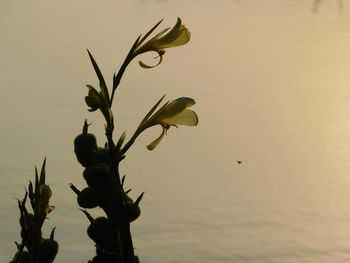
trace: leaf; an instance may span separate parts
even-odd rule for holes
[[[151,109],[146,115],[141,122],[140,126],[148,120],[148,119],[153,113],[157,108],[163,99],[164,99],[165,95],[163,95],[160,99]]]
[[[124,131],[122,135],[120,137],[115,148],[116,152],[119,152],[121,148],[121,147],[123,144],[126,137],[126,131]]]
[[[85,210],[81,209],[80,209],[86,216],[89,220],[91,224],[93,222],[94,220],[94,218],[84,209]]]
[[[138,45],[141,45],[147,38],[159,25],[163,20],[162,18],[157,24],[156,22],[156,25],[151,28],[143,37],[139,42]]]
[[[34,189],[35,193],[35,200],[39,200],[39,177],[37,168],[35,165],[35,191]]]
[[[135,204],[138,205],[139,205],[140,202],[143,197],[143,196],[145,192],[142,192],[140,196],[136,199]]]
[[[109,96],[107,87],[103,76],[95,60],[89,50],[87,49],[88,54],[97,76],[99,80],[100,87],[106,101],[108,104],[109,98]]]
[[[29,181],[28,192],[29,190],[29,197],[32,202],[34,200],[34,196],[33,185],[31,181]]]
[[[54,238],[54,234],[56,227],[54,227],[51,232],[50,236],[50,240],[53,240]]]
[[[135,41],[133,45],[129,51],[123,63],[118,72],[118,74],[114,73],[113,78],[113,83],[112,96],[109,102],[109,105],[111,105],[113,98],[114,93],[117,88],[124,73],[126,69],[126,68],[131,61],[133,57],[135,49],[137,48],[139,41],[139,40],[141,36],[139,36]]]
[[[121,183],[122,188],[123,187],[125,180],[126,176],[125,174],[122,178]]]
[[[81,191],[76,188],[71,182],[69,185],[70,187],[73,191],[74,192],[78,195],[78,193],[79,195]]]
[[[40,180],[39,184],[42,185],[46,184],[45,183],[45,178],[46,180],[45,175],[45,171],[46,161],[46,157],[45,157],[43,162],[40,174]]]

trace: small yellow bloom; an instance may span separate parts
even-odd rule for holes
[[[40,213],[43,214],[47,215],[49,213],[55,208],[49,204],[49,201],[52,195],[52,192],[49,186],[45,184],[40,186],[40,201],[39,199],[40,207]]]
[[[108,101],[105,97],[102,91],[98,92],[95,88],[90,85],[86,85],[89,90],[88,96],[85,97],[85,101],[88,106],[91,108],[88,110],[92,112],[100,109],[104,116],[105,116],[106,120],[111,120],[112,116],[112,113],[108,105]]]
[[[136,48],[134,51],[133,58],[140,54],[151,51],[157,52],[159,55],[159,62],[154,66],[150,66],[145,64],[141,61],[139,61],[140,66],[146,68],[152,68],[158,65],[162,62],[162,57],[165,53],[165,49],[168,48],[180,46],[185,44],[189,41],[191,36],[189,30],[185,26],[181,24],[181,19],[178,17],[177,22],[171,30],[167,33],[166,33],[170,28],[166,28],[145,43],[143,43],[146,39],[156,28],[162,21],[162,20],[155,25],[138,43]]]
[[[192,98],[182,97],[177,99],[170,102],[165,103],[157,112],[150,116],[160,103],[164,96],[158,102],[151,110],[149,114],[147,114],[145,118],[141,124],[142,130],[153,126],[158,124],[162,126],[162,134],[155,140],[150,144],[146,147],[150,150],[153,150],[157,146],[167,133],[167,130],[172,126],[178,127],[176,125],[196,126],[198,123],[198,115],[193,111],[186,108],[188,108],[195,104],[195,102]]]

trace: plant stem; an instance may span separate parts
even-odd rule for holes
[[[139,44],[140,36],[134,41],[133,45],[129,51],[123,63],[118,72],[118,73],[113,76],[113,84],[111,97],[109,103],[109,107],[111,108],[114,96],[115,91],[119,85],[122,77],[128,65],[132,60],[134,57],[134,52],[138,45]]]
[[[111,179],[112,181],[110,185],[110,198],[107,209],[107,217],[111,220],[113,231],[115,235],[116,246],[117,250],[121,252],[119,256],[118,262],[125,263],[134,263],[135,258],[133,244],[131,235],[130,230],[130,223],[127,216],[127,212],[124,199],[124,193],[121,182],[119,172],[119,160],[115,155],[115,145],[112,138],[113,132],[113,120],[107,124],[106,131],[106,135],[108,142],[110,156],[112,161],[111,172]]]

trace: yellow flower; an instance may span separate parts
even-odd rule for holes
[[[165,49],[168,48],[180,46],[186,44],[190,39],[190,32],[185,26],[181,24],[181,19],[178,17],[177,22],[171,30],[167,34],[166,32],[171,28],[166,28],[145,43],[143,43],[146,39],[158,26],[162,21],[162,20],[157,23],[143,38],[139,40],[133,54],[133,57],[137,57],[136,56],[146,52],[153,51],[158,53],[160,58],[158,63],[154,66],[150,66],[145,64],[141,61],[139,61],[140,66],[144,68],[152,68],[158,65],[162,62],[162,57],[165,53]]]
[[[98,109],[102,112],[106,119],[107,120],[111,120],[112,118],[112,113],[108,105],[108,101],[105,97],[102,91],[98,92],[95,88],[90,85],[86,85],[89,90],[88,96],[85,97],[85,101],[88,106],[91,108],[88,110],[92,112],[97,110]]]
[[[151,116],[151,115],[158,106],[164,97],[164,95],[151,110],[146,116],[140,125],[141,129],[143,130],[158,124],[162,126],[162,134],[155,140],[146,147],[150,150],[153,150],[157,146],[167,133],[167,130],[172,126],[178,127],[176,125],[196,126],[198,123],[198,115],[193,111],[186,108],[188,108],[195,104],[195,102],[192,98],[182,97],[177,99],[170,102],[165,103],[158,111]]]
[[[39,209],[40,207],[39,213],[46,216],[49,213],[55,208],[49,204],[49,201],[52,195],[52,192],[49,186],[45,184],[44,184],[40,186],[40,198],[39,202],[40,204]]]

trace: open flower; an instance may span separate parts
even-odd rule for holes
[[[146,147],[150,150],[153,150],[157,146],[167,133],[167,130],[172,126],[178,127],[176,125],[196,126],[198,123],[198,117],[196,113],[188,108],[195,104],[195,102],[192,98],[182,97],[177,99],[170,102],[165,103],[156,113],[152,114],[158,106],[164,97],[164,95],[151,110],[146,116],[140,125],[141,130],[143,130],[156,125],[161,125],[163,130],[161,135]]]
[[[139,61],[140,66],[146,68],[152,68],[158,65],[162,62],[162,57],[165,53],[165,49],[168,48],[180,46],[186,44],[190,39],[190,32],[185,26],[181,24],[181,19],[178,17],[177,22],[171,30],[167,34],[166,32],[171,28],[167,28],[163,30],[156,35],[145,43],[143,43],[147,38],[158,26],[162,21],[162,20],[157,23],[143,38],[139,40],[133,54],[133,58],[140,54],[151,51],[157,52],[159,55],[159,62],[154,66],[150,66],[145,64],[141,61]]]

